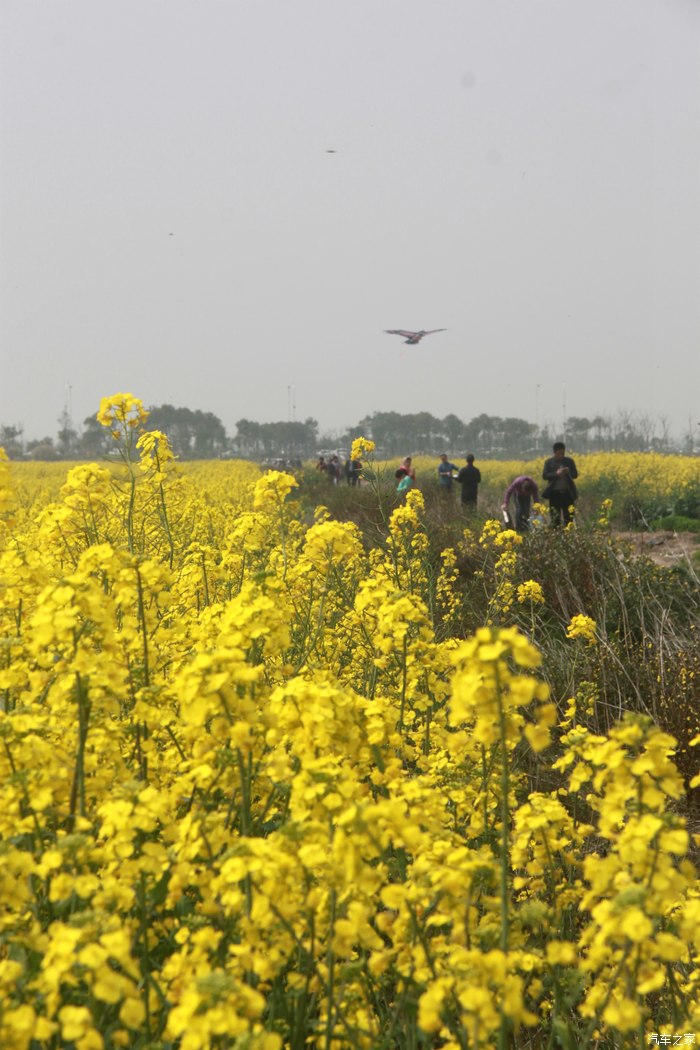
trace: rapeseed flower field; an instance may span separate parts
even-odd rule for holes
[[[66,467],[0,463],[0,1046],[5,1050],[162,1050],[440,1047],[445,1048],[687,1045],[700,1040],[700,880],[692,858],[699,846],[682,805],[700,782],[675,766],[675,740],[641,710],[621,710],[605,732],[597,731],[589,715],[602,698],[595,674],[616,656],[610,628],[576,589],[570,609],[543,578],[523,577],[523,538],[491,521],[431,562],[420,491],[393,508],[381,542],[369,546],[355,524],[303,509],[296,477],[235,462],[178,466],[136,397],[124,393],[103,400],[97,419],[112,432],[119,461]],[[484,591],[484,623],[464,632],[459,565],[479,558],[472,585]],[[559,658],[570,670],[570,691],[553,690],[543,658],[545,632],[556,632]]]

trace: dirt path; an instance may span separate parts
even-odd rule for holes
[[[657,531],[659,532],[619,532],[614,534],[618,537],[627,541],[635,552],[650,558],[655,564],[666,567],[672,566],[684,560],[691,561],[693,553],[700,549],[700,534],[691,532]]]

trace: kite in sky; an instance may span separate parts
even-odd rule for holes
[[[388,334],[396,334],[405,337],[405,343],[412,345],[417,345],[423,337],[436,332],[444,331],[447,329],[436,329],[427,331],[423,330],[415,332],[404,330],[384,330]]]

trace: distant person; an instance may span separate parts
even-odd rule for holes
[[[451,495],[453,487],[453,476],[458,472],[458,468],[449,461],[446,453],[440,454],[440,461],[437,469],[440,489],[440,492],[444,495]]]
[[[352,468],[351,473],[351,485],[355,487],[360,485],[360,479],[363,465],[361,459],[353,459],[351,465]]]
[[[412,456],[407,456],[402,461],[400,465],[400,469],[403,469],[410,478],[413,484],[416,485],[416,471],[412,464]]]
[[[341,474],[341,466],[339,458],[337,454],[333,454],[328,464],[327,472],[332,484],[336,485],[339,483]]]
[[[502,511],[508,512],[509,501],[513,498],[514,506],[514,514],[512,518],[516,532],[522,533],[530,528],[530,515],[532,503],[537,502],[539,497],[537,484],[531,477],[522,475],[515,478],[505,492],[502,504]]]
[[[554,442],[553,447],[553,456],[546,460],[543,471],[543,477],[548,483],[543,492],[543,497],[549,500],[551,525],[555,527],[570,523],[573,518],[573,507],[578,497],[578,492],[574,479],[578,477],[578,473],[574,460],[565,455],[566,448],[564,442]]]
[[[461,504],[466,509],[475,510],[477,503],[477,496],[478,486],[481,482],[481,474],[479,469],[474,466],[474,455],[470,453],[466,458],[466,466],[459,471],[457,477],[457,482],[461,488]]]
[[[324,456],[320,456],[316,464],[316,470],[323,472],[327,472],[327,463]]]
[[[344,472],[347,486],[348,485],[349,487],[352,483],[353,463],[350,457],[348,456],[344,464]]]
[[[398,482],[396,492],[402,496],[413,487],[413,480],[407,470],[402,466],[395,471],[395,476]]]

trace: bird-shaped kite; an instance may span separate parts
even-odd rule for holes
[[[428,331],[424,330],[415,332],[404,330],[384,330],[388,334],[396,334],[405,337],[405,343],[411,345],[417,345],[424,336],[445,330],[447,329],[437,329]]]

